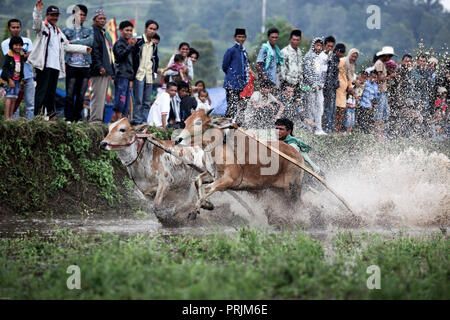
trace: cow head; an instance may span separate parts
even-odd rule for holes
[[[138,130],[145,125],[135,127],[130,124],[129,120],[125,117],[113,123],[110,123],[108,126],[109,131],[107,136],[100,142],[100,148],[104,150],[113,151],[123,150],[123,149],[127,148],[136,142],[137,139],[136,132]]]
[[[185,123],[185,127],[181,133],[175,138],[175,144],[183,146],[196,145],[204,145],[205,141],[204,136],[203,138],[205,132],[212,128],[212,120],[209,115],[214,110],[212,109],[206,112],[203,110],[199,110],[195,111],[186,119]]]

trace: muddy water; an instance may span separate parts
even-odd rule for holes
[[[422,150],[409,149],[395,155],[377,156],[367,154],[355,159],[344,159],[333,168],[328,168],[327,180],[349,203],[353,209],[353,213],[348,212],[329,191],[314,185],[305,186],[302,192],[302,206],[293,213],[294,222],[309,234],[318,239],[328,241],[341,229],[350,229],[356,232],[375,232],[383,234],[392,234],[400,230],[412,234],[422,234],[447,229],[450,225],[450,161],[445,155],[438,153],[428,153]],[[210,198],[217,208],[213,212],[203,211],[199,220],[214,216],[229,215],[239,218],[235,224],[187,222],[185,227],[164,229],[150,210],[146,216],[93,216],[93,215],[58,217],[0,215],[0,237],[16,237],[26,234],[50,234],[56,230],[65,229],[77,232],[104,232],[125,235],[136,235],[140,234],[153,235],[159,232],[165,232],[174,234],[215,232],[224,233],[235,232],[241,225],[249,225],[260,229],[277,230],[268,224],[265,211],[268,205],[277,208],[276,201],[269,192],[258,198],[245,192],[239,192],[240,197],[246,202],[247,206],[241,204],[227,193],[217,193]]]

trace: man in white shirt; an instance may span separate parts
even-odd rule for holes
[[[24,69],[24,79],[25,84],[24,93],[24,97],[26,108],[26,119],[30,120],[34,118],[34,94],[35,96],[34,77],[33,71],[31,65],[25,62]],[[8,29],[11,37],[16,36],[20,36],[21,30],[21,21],[17,19],[12,19],[8,21]],[[30,39],[22,36],[22,39],[24,44],[22,48],[25,54],[26,59],[30,55],[33,48],[32,43]],[[10,37],[1,43],[1,46],[3,54],[6,55],[10,49],[9,48]],[[15,119],[19,117],[20,108],[18,108],[14,115]]]
[[[170,103],[172,98],[176,95],[177,91],[177,85],[173,82],[169,82],[166,87],[166,91],[160,94],[151,107],[150,110],[147,121],[148,124],[157,128],[165,129],[167,125],[170,111]]]
[[[280,76],[282,83],[283,88],[287,85],[294,87],[296,98],[299,98],[300,89],[302,81],[302,53],[299,47],[301,40],[302,33],[301,30],[293,30],[290,35],[289,44],[288,46],[284,47],[281,51],[284,57],[284,62],[280,69]]]

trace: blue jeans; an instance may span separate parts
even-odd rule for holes
[[[153,87],[152,88],[152,83],[146,83],[145,78],[141,81],[135,79],[133,84],[134,100],[134,105],[133,118],[136,124],[141,124],[146,123],[151,104],[152,91]]]
[[[323,130],[328,133],[332,133],[334,129],[335,116],[336,112],[336,93],[334,90],[334,93],[331,93],[331,99],[329,96],[330,93],[326,93],[326,95],[324,91],[324,115],[323,126]]]
[[[117,112],[121,112],[125,118],[128,114],[129,98],[130,83],[130,80],[125,78],[117,77],[115,77],[114,81],[115,87],[114,106],[113,110]]]
[[[389,117],[389,108],[388,104],[387,93],[385,92],[380,92],[377,100],[374,107],[374,120],[377,121],[383,120],[387,121]]]
[[[23,98],[25,102],[26,110],[26,119],[31,121],[34,117],[34,98],[35,92],[34,79],[32,78],[27,78],[29,79],[24,79],[24,96]],[[17,119],[20,117],[20,108],[18,108],[14,114],[12,118]]]

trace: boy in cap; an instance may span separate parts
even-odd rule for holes
[[[243,109],[241,104],[240,94],[248,82],[248,63],[249,65],[248,55],[246,49],[243,45],[246,40],[246,30],[244,29],[237,28],[234,35],[235,43],[232,47],[228,49],[224,55],[222,66],[222,69],[225,74],[224,87],[226,91],[227,107],[226,116],[235,119],[238,117],[242,117]]]
[[[46,107],[49,120],[57,120],[54,101],[58,77],[65,77],[65,71],[64,52],[83,53],[90,54],[91,48],[84,45],[80,45],[70,44],[65,35],[59,29],[56,25],[60,13],[58,7],[51,5],[46,9],[46,21],[42,20],[42,11],[45,4],[40,0],[38,0],[33,11],[33,29],[37,35],[33,45],[34,49],[28,59],[28,61],[36,70],[36,81],[37,83],[35,95],[35,115],[43,114]]]

